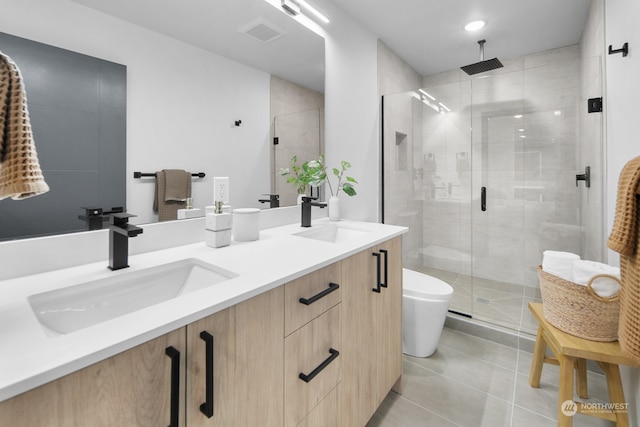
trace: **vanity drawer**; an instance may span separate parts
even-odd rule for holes
[[[299,423],[297,427],[338,427],[339,412],[338,409],[338,386],[331,391],[324,399],[303,421]]]
[[[341,289],[339,288],[341,277],[341,263],[337,262],[293,281],[285,285],[285,336],[287,336],[341,301]],[[302,298],[305,302],[300,302]]]
[[[285,378],[284,382],[285,408],[285,426],[296,426],[309,415],[337,385],[341,377],[341,357],[339,353],[341,348],[340,329],[340,305],[337,305],[285,338]]]

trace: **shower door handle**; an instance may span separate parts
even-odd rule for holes
[[[483,212],[487,210],[486,203],[486,187],[482,186],[484,187],[481,187],[481,211],[483,211]]]

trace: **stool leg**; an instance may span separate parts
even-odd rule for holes
[[[531,387],[539,388],[541,375],[542,370],[544,362],[544,358],[546,350],[546,341],[544,340],[542,328],[540,325],[538,328],[536,340],[533,355],[531,368],[530,372],[529,381]]]
[[[574,368],[574,358],[562,355],[558,355],[558,359],[560,368],[560,381],[558,399],[558,427],[571,427],[573,417],[571,416],[564,415],[563,410],[563,403],[568,400],[573,400]]]
[[[610,403],[618,403],[622,404],[626,403],[622,386],[618,365],[604,362],[598,363],[605,373],[609,394]],[[616,423],[616,427],[629,427],[628,413],[625,411],[615,413],[617,419]]]
[[[587,361],[582,358],[576,358],[576,385],[577,393],[580,398],[586,399],[588,398],[587,383],[587,375],[586,371],[587,365]]]

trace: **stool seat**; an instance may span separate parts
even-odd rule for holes
[[[542,303],[528,303],[529,309],[539,323],[529,380],[530,385],[536,388],[540,386],[540,380],[543,364],[548,363],[560,365],[560,378],[558,402],[558,426],[571,427],[573,414],[580,413],[605,419],[616,422],[617,427],[629,427],[627,404],[624,397],[618,365],[638,366],[634,361],[622,352],[618,342],[596,342],[577,337],[564,332],[556,328],[547,322],[543,314]],[[573,402],[574,388],[574,368],[577,372],[576,390],[579,397],[587,398],[586,365],[586,360],[596,361],[605,373],[611,405],[604,405],[596,411],[589,405],[584,405],[579,402]],[[545,356],[547,345],[552,352],[555,358]]]

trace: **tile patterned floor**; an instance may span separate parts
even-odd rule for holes
[[[494,427],[508,426],[517,427],[552,427],[557,425],[556,410],[559,376],[558,367],[546,364],[543,369],[540,389],[529,387],[528,378],[532,353],[506,346],[445,327],[436,353],[428,358],[416,358],[404,355],[403,387],[400,394],[391,391],[366,427],[398,427],[445,426]],[[605,402],[607,397],[605,376],[588,371],[588,389],[590,398],[586,402]],[[574,427],[589,426],[612,426],[610,422],[579,414],[573,420]]]

